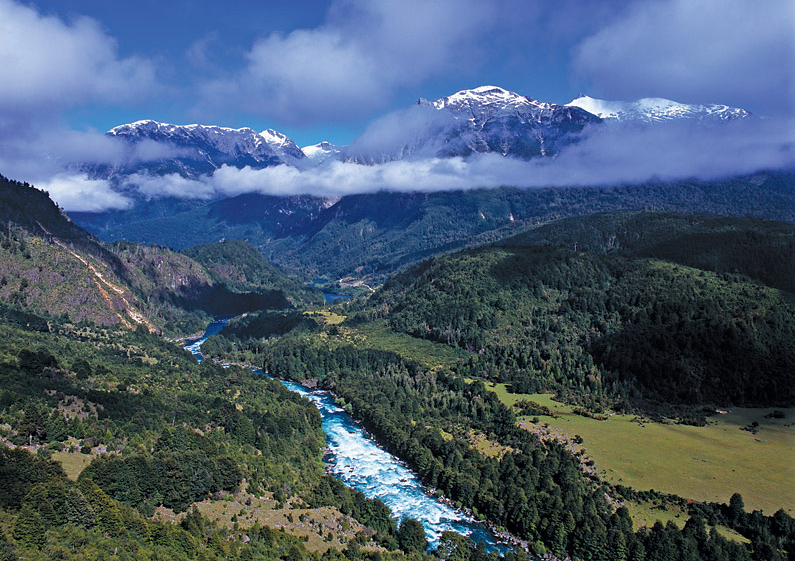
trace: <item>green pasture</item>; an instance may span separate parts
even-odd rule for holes
[[[734,491],[742,494],[747,511],[759,509],[770,515],[781,507],[791,515],[795,509],[795,408],[781,410],[787,415],[784,419],[765,418],[775,409],[732,408],[728,413],[711,416],[707,427],[657,423],[627,415],[614,415],[603,421],[575,414],[571,407],[556,402],[547,394],[509,394],[502,383],[491,386],[505,404],[512,405],[522,398],[550,407],[557,417],[539,416],[540,422],[560,430],[569,436],[580,435],[587,455],[593,458],[601,476],[613,483],[619,483],[640,490],[652,489],[701,501],[727,502]],[[754,422],[760,424],[757,435],[740,429]]]
[[[91,462],[94,456],[79,453],[59,452],[54,452],[51,457],[54,460],[60,462],[67,476],[72,480],[76,480],[85,467],[87,467]]]

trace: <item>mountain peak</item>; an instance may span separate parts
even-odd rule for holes
[[[496,106],[503,107],[533,105],[538,105],[538,102],[530,98],[505,89],[497,86],[489,85],[485,85],[471,89],[461,90],[449,96],[443,97],[431,103],[437,109],[450,108],[454,109],[475,106]]]
[[[271,128],[259,133],[249,127],[235,128],[196,124],[178,125],[145,119],[112,128],[106,135],[123,140],[128,146],[130,155],[121,162],[110,166],[97,165],[87,167],[92,177],[106,178],[141,173],[160,175],[176,173],[185,177],[193,178],[212,173],[224,165],[242,168],[247,166],[255,169],[282,164],[291,164],[306,156],[289,137]],[[148,147],[145,153],[151,155],[143,159],[134,147],[144,140],[160,146],[160,150]]]
[[[127,136],[157,132],[167,134],[178,134],[188,132],[207,132],[219,134],[230,133],[236,133],[245,135],[256,134],[254,130],[248,127],[245,127],[237,129],[215,125],[192,124],[182,125],[178,125],[156,121],[151,119],[145,119],[117,126],[109,130],[107,134],[114,136],[124,135]]]
[[[314,145],[306,146],[301,149],[306,158],[315,163],[319,163],[328,159],[338,156],[341,152],[341,148],[327,141],[322,141]]]

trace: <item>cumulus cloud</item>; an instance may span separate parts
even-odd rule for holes
[[[498,3],[469,0],[406,0],[400,3],[389,0],[339,0],[332,5],[325,23],[317,28],[295,30],[287,34],[273,33],[257,41],[248,54],[246,69],[234,79],[226,78],[206,84],[203,90],[205,103],[217,106],[228,104],[230,98],[250,112],[296,124],[338,121],[342,117],[361,117],[385,105],[398,88],[416,85],[439,74],[448,75],[474,63],[480,50],[478,43],[488,32],[500,7]]]
[[[91,180],[84,175],[63,173],[37,184],[37,187],[41,188],[48,192],[51,198],[67,211],[80,211],[93,212],[114,209],[127,209],[134,203],[129,199],[114,191],[106,180]]]
[[[792,70],[795,66],[795,5],[789,0],[659,0],[651,2],[635,2],[620,16],[594,34],[584,39],[575,50],[574,67],[579,74],[592,82],[598,96],[616,99],[634,99],[642,97],[665,97],[686,102],[717,102],[740,106],[765,114],[792,114],[795,97]]]
[[[10,121],[33,117],[40,113],[50,116],[55,111],[88,102],[112,103],[129,101],[150,93],[156,86],[154,67],[147,61],[137,57],[120,58],[116,43],[96,21],[86,17],[80,17],[68,23],[56,17],[43,15],[31,7],[11,0],[0,0],[0,108],[0,120]]]

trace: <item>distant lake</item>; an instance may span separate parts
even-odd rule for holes
[[[332,303],[336,300],[341,299],[349,299],[352,297],[349,295],[345,295],[327,292],[323,292],[324,297],[327,303]]]

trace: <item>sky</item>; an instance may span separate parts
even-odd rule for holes
[[[376,119],[411,105],[419,96],[431,99],[490,83],[544,101],[566,103],[582,92],[598,98],[624,100],[658,96],[686,103],[726,103],[772,119],[791,119],[795,110],[795,4],[790,0],[567,0],[351,0],[239,1],[193,0],[114,2],[103,0],[0,0],[0,173],[33,178],[55,172],[66,163],[105,149],[100,134],[116,125],[147,118],[178,124],[198,123],[280,130],[302,146],[325,140],[344,145],[354,140]]]

